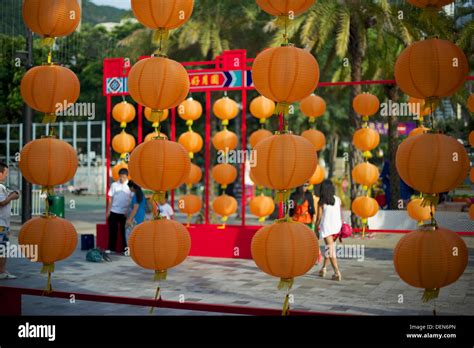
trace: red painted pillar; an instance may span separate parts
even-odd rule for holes
[[[138,139],[138,144],[141,144],[143,140],[143,106],[139,104],[138,105],[138,130],[137,135]]]
[[[245,155],[243,158],[246,159],[247,158],[246,153],[246,149],[247,143],[246,145],[247,127],[246,123],[247,107],[247,93],[245,84],[245,70],[242,70],[242,79],[243,83],[242,94],[242,113],[241,134],[242,150]],[[242,193],[241,210],[241,225],[244,226],[246,225],[246,192],[245,177],[246,161],[244,160],[241,166]]]
[[[106,196],[106,214],[107,214],[109,202],[108,201],[108,192],[110,185],[110,178],[111,156],[111,113],[112,109],[111,102],[111,97],[107,94],[106,101]],[[106,218],[107,220],[107,215]]]
[[[0,316],[21,316],[21,293],[14,289],[6,287],[0,287]]]
[[[279,116],[279,130],[280,132],[283,131],[284,127],[284,117],[283,113],[280,113]],[[284,216],[284,210],[283,203],[279,203],[279,218],[283,218]]]
[[[209,225],[209,202],[210,188],[209,173],[211,164],[210,153],[211,147],[210,149],[211,137],[211,93],[208,91],[206,91],[206,113],[205,136],[205,169],[204,167],[205,175],[205,223]]]
[[[171,141],[176,141],[176,108],[172,108],[171,111],[171,128],[170,133]],[[171,190],[171,204],[173,211],[175,208],[175,203],[174,205],[175,199],[175,191],[173,190]]]

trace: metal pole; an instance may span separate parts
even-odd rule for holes
[[[32,185],[28,182],[22,176],[21,212],[21,218],[22,224],[31,219],[32,215]],[[32,137],[32,127],[33,111],[25,102],[23,110],[23,120],[22,143],[26,144],[31,141]],[[26,42],[27,56],[26,69],[29,70],[33,65],[33,39],[32,32],[28,29],[26,29]]]

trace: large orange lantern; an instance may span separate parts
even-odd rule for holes
[[[213,145],[217,151],[223,151],[227,152],[228,150],[232,150],[236,148],[238,144],[238,139],[237,135],[233,132],[228,130],[229,129],[225,129],[215,134],[212,140]]]
[[[200,182],[202,178],[202,171],[200,167],[192,163],[191,164],[191,165],[188,177],[185,180],[185,184],[186,184],[190,187]]]
[[[409,3],[417,7],[422,8],[435,8],[439,9],[455,1],[453,0],[407,0]]]
[[[124,131],[122,131],[112,139],[112,147],[114,151],[122,155],[124,155],[132,152],[136,145],[136,142],[134,137]]]
[[[249,143],[253,149],[260,141],[261,141],[270,137],[274,134],[273,133],[265,129],[259,129],[251,134],[249,138]]]
[[[356,165],[352,171],[352,176],[354,180],[357,184],[362,185],[368,187],[372,186],[377,182],[380,175],[378,168],[374,165],[367,162]]]
[[[119,171],[122,169],[127,169],[128,171],[128,167],[127,163],[121,161],[112,168],[112,177],[114,181],[118,181],[119,179]],[[130,176],[129,177],[130,179]]]
[[[250,111],[253,116],[260,119],[260,123],[265,123],[266,119],[270,117],[274,114],[275,108],[275,102],[263,96],[259,96],[252,100],[250,104]]]
[[[300,108],[304,115],[310,118],[310,121],[314,121],[317,118],[323,116],[326,111],[326,103],[323,98],[312,93],[311,95],[303,99],[300,104]]]
[[[65,142],[52,137],[48,137],[31,141],[25,145],[20,153],[19,167],[23,176],[28,182],[47,188],[51,188],[57,185],[65,184],[73,178],[78,168],[78,161],[76,152],[72,146]]]
[[[369,93],[363,93],[356,96],[353,101],[353,107],[356,113],[362,116],[366,117],[371,116],[377,113],[379,109],[380,105],[380,101],[376,96]]]
[[[188,226],[192,215],[193,215],[200,212],[202,208],[202,200],[199,196],[190,194],[189,194],[182,197],[181,198],[178,203],[178,207],[180,211],[181,212],[187,215],[188,221]]]
[[[216,197],[212,204],[213,209],[216,214],[222,216],[221,221],[226,222],[227,221],[229,216],[233,214],[237,211],[237,207],[238,205],[237,200],[233,197],[232,197],[225,194],[220,196]]]
[[[307,11],[315,2],[317,0],[257,0],[257,5],[264,11],[271,15],[280,17],[283,16],[288,17],[292,16],[296,16]]]
[[[194,0],[132,0],[131,5],[134,15],[140,23],[151,29],[162,31],[166,31],[180,27],[188,21],[192,14],[194,5]]]
[[[227,185],[233,182],[237,179],[237,169],[232,165],[227,163],[223,163],[215,166],[212,170],[212,176],[215,181],[224,189],[228,186]]]
[[[55,269],[55,262],[63,260],[72,255],[76,248],[77,242],[77,233],[73,225],[67,220],[51,215],[32,218],[24,224],[20,230],[18,238],[18,244],[25,247],[37,246],[37,252],[36,259],[31,261],[39,262],[43,264],[41,273],[48,273],[48,280],[46,292],[52,292],[51,281],[51,274]]]
[[[181,103],[178,108],[178,116],[184,120],[191,122],[187,125],[192,125],[192,122],[195,121],[201,117],[203,111],[202,106],[199,102],[190,97]]]
[[[238,104],[233,100],[226,96],[219,99],[214,103],[213,107],[213,111],[216,117],[224,121],[223,123],[224,125],[228,124],[228,120],[235,118],[238,114],[239,108]]]
[[[309,141],[313,146],[315,151],[321,151],[326,145],[326,140],[325,136],[322,132],[315,129],[309,129],[304,131],[301,135],[303,137]]]
[[[128,78],[128,90],[133,99],[138,103],[152,109],[152,114],[153,122],[157,122],[165,110],[173,108],[179,105],[186,97],[189,91],[189,78],[186,69],[179,63],[173,60],[161,56],[143,59],[139,61],[131,68]]]
[[[396,165],[398,173],[405,183],[416,190],[428,194],[437,194],[454,189],[466,179],[470,165],[467,153],[464,147],[454,138],[441,134],[424,134],[417,136],[408,138],[399,145],[396,156]]]
[[[70,69],[55,65],[45,65],[34,67],[27,71],[22,79],[20,89],[23,100],[32,108],[45,114],[44,122],[55,122],[58,112],[65,112],[70,105],[76,102],[80,93],[80,84],[78,78]]]
[[[129,161],[129,172],[134,181],[140,186],[154,191],[160,194],[160,199],[162,199],[166,191],[177,188],[188,178],[190,170],[190,160],[187,152],[182,145],[161,138],[157,138],[140,145],[132,152]]]
[[[136,114],[135,107],[131,104],[125,101],[122,102],[115,105],[112,111],[112,115],[115,121],[119,122],[121,124],[121,128],[125,128],[127,124],[128,123],[132,122],[135,118]]]
[[[189,131],[184,133],[179,137],[178,142],[188,151],[190,158],[194,158],[194,153],[200,152],[203,146],[203,140],[201,136],[197,133],[193,131]]]
[[[366,151],[370,151],[374,149],[379,145],[380,141],[380,137],[379,133],[375,130],[371,128],[362,128],[354,132],[353,138],[353,143],[355,147],[359,150],[364,152]]]
[[[162,280],[166,279],[168,269],[175,267],[184,261],[189,253],[191,245],[191,239],[188,230],[181,224],[173,220],[162,219],[145,222],[135,227],[129,238],[128,243],[130,250],[130,255],[134,262],[141,267],[155,271],[155,280]]]
[[[254,197],[249,204],[250,212],[259,218],[259,222],[264,222],[266,217],[270,216],[274,212],[275,208],[275,204],[272,198],[266,196],[262,195]]]
[[[423,199],[421,198],[415,198],[410,201],[407,205],[407,212],[410,218],[420,223],[423,223],[423,221],[432,219],[431,218],[431,207],[429,206],[424,206],[422,205]]]
[[[288,113],[290,104],[296,102],[300,101],[310,95],[316,88],[319,81],[319,66],[317,61],[312,54],[305,50],[291,46],[284,46],[266,49],[257,56],[253,64],[252,70],[254,83],[258,92],[265,97],[278,102],[276,113]]]
[[[404,50],[399,56],[395,65],[395,78],[398,85],[404,93],[416,98],[432,100],[451,96],[464,85],[469,72],[467,59],[463,51],[450,41],[437,39],[428,39],[421,41],[415,42]]]
[[[365,220],[376,215],[379,210],[379,206],[377,201],[370,197],[362,196],[355,199],[352,204],[352,211],[358,216]]]
[[[280,278],[279,289],[287,288],[289,292],[293,284],[294,278],[301,276],[308,272],[315,264],[319,255],[319,246],[318,241],[314,232],[304,224],[295,222],[279,222],[261,228],[254,236],[251,243],[251,251],[252,257],[258,267],[264,272],[272,276]],[[288,292],[283,309],[283,315],[287,314],[288,306]]]
[[[40,35],[45,39],[53,39],[59,37],[67,36],[74,32],[81,20],[81,8],[76,0],[25,0],[23,3],[22,13],[24,22],[28,28],[32,31]]]
[[[313,175],[317,165],[317,155],[315,154],[313,145],[303,137],[289,134],[279,134],[263,140],[256,145],[255,149],[258,159],[255,167],[251,167],[251,172],[256,181],[260,185],[277,190],[276,203],[283,201],[289,196],[289,190],[302,185]]]
[[[455,232],[442,228],[435,228],[429,225],[429,227],[414,231],[402,237],[395,247],[393,259],[395,270],[403,281],[414,287],[425,289],[423,299],[425,302],[438,297],[440,288],[444,287],[457,281],[464,271],[468,263],[468,250],[464,241]]]

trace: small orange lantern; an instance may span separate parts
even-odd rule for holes
[[[112,147],[114,151],[122,155],[124,158],[126,154],[132,152],[136,145],[136,142],[134,137],[124,131],[121,132],[112,139]]]
[[[380,101],[376,96],[369,93],[363,93],[356,96],[353,101],[353,107],[356,113],[362,116],[366,117],[371,116],[377,113],[379,109],[380,105]]]
[[[360,185],[367,187],[373,186],[377,182],[380,175],[378,168],[374,165],[367,162],[356,165],[352,171],[352,176],[355,182]]]
[[[257,5],[264,11],[271,15],[280,17],[283,16],[285,17],[296,16],[307,11],[315,2],[317,0],[257,0]]]
[[[188,225],[189,227],[189,223],[192,216],[193,215],[200,212],[202,208],[202,200],[199,196],[190,194],[184,196],[180,199],[178,203],[178,207],[180,211],[181,212],[187,215],[188,221]]]
[[[20,153],[19,167],[23,176],[28,182],[47,188],[51,188],[57,185],[65,184],[73,178],[77,170],[78,166],[77,154],[73,147],[64,141],[52,137],[48,137],[31,141],[25,145]]]
[[[200,167],[192,163],[191,164],[190,171],[188,176],[185,181],[185,185],[186,183],[189,187],[190,186],[194,185],[200,182],[202,177],[202,171]]]
[[[313,129],[309,129],[304,131],[301,135],[303,137],[309,141],[310,141],[313,146],[315,151],[321,151],[326,145],[326,140],[325,135],[321,132],[317,130]]]
[[[227,185],[233,182],[237,179],[237,169],[232,165],[227,163],[223,163],[215,166],[212,170],[212,176],[215,181],[224,189],[228,186]]]
[[[362,196],[355,199],[352,204],[352,211],[358,216],[365,220],[376,215],[379,210],[379,206],[377,201],[370,197]]]
[[[179,137],[178,142],[188,151],[190,158],[194,158],[194,153],[200,152],[203,146],[203,140],[201,136],[197,133],[193,131],[189,131],[184,133]]]
[[[323,98],[312,93],[311,95],[303,99],[300,104],[300,108],[304,115],[310,118],[310,122],[313,121],[317,118],[323,116],[326,111],[326,103]]]
[[[112,177],[114,181],[118,181],[119,179],[119,171],[122,169],[127,169],[128,171],[128,167],[127,163],[121,161],[112,168]]]
[[[215,213],[221,216],[222,218],[221,217],[222,222],[226,222],[228,219],[228,217],[236,212],[238,204],[235,198],[225,194],[220,196],[216,197],[212,204],[213,209]]]
[[[253,149],[260,141],[261,141],[270,137],[273,135],[272,132],[269,131],[265,129],[259,129],[251,134],[249,138],[249,143]]]
[[[409,133],[409,137],[413,137],[418,135],[425,134],[429,132],[430,128],[427,128],[423,126],[421,126],[414,129]]]
[[[395,270],[403,281],[414,287],[425,289],[423,296],[425,302],[438,297],[440,288],[444,287],[457,281],[464,271],[468,263],[468,250],[464,241],[455,232],[442,228],[435,228],[431,227],[411,232],[402,237],[395,247],[393,259]]]
[[[355,131],[353,138],[353,143],[355,147],[359,150],[363,152],[370,151],[374,149],[379,145],[380,141],[380,137],[379,133],[375,130],[371,128],[362,128]]]
[[[149,28],[166,32],[171,29],[175,29],[186,23],[192,15],[194,4],[194,0],[132,0],[131,5],[134,15],[140,23]]]
[[[310,186],[317,185],[321,184],[324,180],[326,174],[324,169],[321,165],[317,165],[316,169],[313,175],[309,180],[309,182]],[[312,189],[312,187],[309,188]]]
[[[270,216],[274,212],[275,208],[275,204],[272,198],[266,196],[262,195],[254,197],[249,204],[250,212],[259,218],[259,222],[264,222],[266,217]]]
[[[275,108],[275,102],[263,96],[259,96],[252,100],[250,104],[250,111],[253,116],[260,119],[260,123],[265,123],[266,119],[270,117],[274,114]]]
[[[202,106],[199,102],[190,97],[181,103],[178,108],[178,114],[182,119],[187,121],[191,121],[191,123],[187,125],[192,125],[192,122],[195,121],[201,117],[203,111]]]
[[[423,223],[423,221],[432,219],[431,218],[431,210],[430,206],[424,206],[422,205],[423,199],[421,198],[415,198],[410,201],[407,205],[407,212],[410,217],[414,220],[418,221],[419,223]]]
[[[225,129],[215,134],[212,140],[213,145],[217,151],[224,151],[226,152],[230,150],[233,150],[237,147],[238,143],[238,139],[237,135],[233,132],[228,130],[229,129]]]
[[[409,3],[417,7],[422,8],[435,8],[440,9],[445,6],[455,1],[453,0],[407,0]]]
[[[219,99],[214,103],[213,108],[214,115],[225,122],[222,123],[227,126],[229,120],[234,118],[238,115],[239,109],[238,104],[233,100],[226,96]]]
[[[119,122],[121,126],[121,128],[125,128],[127,124],[128,123],[132,122],[135,118],[136,114],[135,107],[131,104],[125,101],[122,102],[115,105],[112,111],[112,115],[115,121]]]

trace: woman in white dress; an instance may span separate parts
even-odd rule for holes
[[[318,219],[320,238],[324,240],[326,245],[323,266],[319,273],[320,277],[325,277],[328,263],[330,262],[333,268],[334,272],[332,279],[339,281],[343,278],[338,267],[335,249],[335,245],[334,236],[339,234],[342,226],[341,209],[341,199],[335,195],[335,188],[333,184],[330,180],[325,180],[320,187],[318,207]]]

